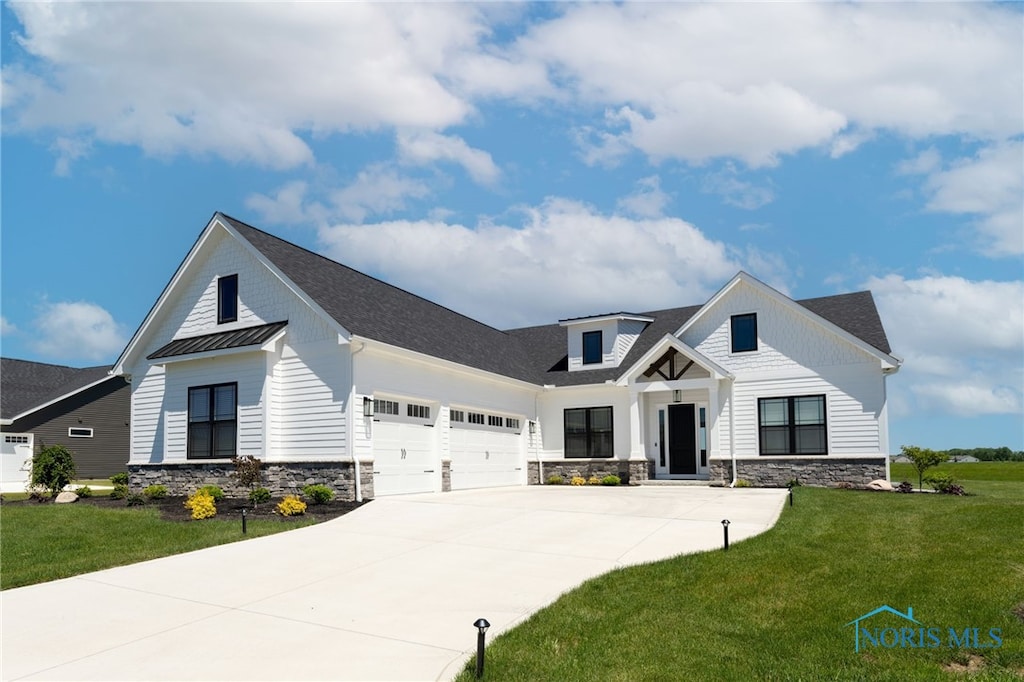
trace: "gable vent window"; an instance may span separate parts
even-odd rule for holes
[[[430,407],[426,405],[414,404],[411,403],[407,405],[407,416],[423,419],[430,419]]]
[[[481,413],[474,413],[470,412],[468,415],[468,419],[469,423],[483,425],[485,422],[484,415]]]
[[[450,410],[450,422],[458,422],[460,423],[465,421],[465,412],[461,410]]]
[[[582,334],[583,354],[582,364],[601,364],[603,360],[602,353],[602,331],[595,331],[585,332]]]
[[[94,433],[92,428],[82,427],[69,427],[68,432],[68,437],[79,438],[93,438]]]
[[[757,351],[757,318],[756,313],[748,313],[750,314],[733,315],[731,318],[731,350],[733,353]]]
[[[374,413],[380,415],[380,414],[391,415],[399,415],[399,407],[398,402],[389,400],[379,399],[374,399]]]
[[[237,321],[238,315],[238,275],[234,274],[218,278],[218,324]]]

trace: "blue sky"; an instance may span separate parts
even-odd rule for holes
[[[33,3],[2,5],[2,352],[6,356],[78,366],[113,362],[211,216],[217,209],[501,328],[622,309],[638,311],[701,303],[741,268],[797,299],[871,288],[902,370],[889,380],[892,449],[910,443],[931,447],[1024,446],[1024,19],[1014,4],[517,4]]]

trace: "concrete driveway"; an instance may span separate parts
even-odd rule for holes
[[[761,533],[775,523],[785,500],[786,490],[654,487],[522,487],[382,498],[336,520],[285,533],[0,593],[2,612],[2,677],[6,680],[441,680],[452,678],[475,649],[475,619],[485,617],[493,624],[488,639],[515,625],[584,580],[614,568],[722,546],[722,519],[729,518],[731,543]]]

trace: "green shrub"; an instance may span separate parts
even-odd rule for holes
[[[222,489],[216,485],[206,485],[198,489],[198,491],[204,491],[212,497],[215,502],[219,502],[224,501],[225,495]]]
[[[615,486],[620,485],[621,481],[620,477],[613,475],[607,475],[601,479],[601,484],[607,486]]]
[[[93,494],[91,488],[88,486],[82,486],[73,491],[81,498],[85,498],[92,497]]]
[[[329,503],[334,497],[334,491],[326,485],[318,484],[311,484],[302,488],[303,494],[310,499],[311,502],[316,505]]]
[[[249,494],[249,500],[255,505],[270,501],[271,497],[270,491],[264,487],[259,487],[252,490]]]
[[[942,493],[946,492],[951,486],[955,485],[955,480],[950,474],[943,472],[938,472],[924,477],[924,482],[928,484],[936,491]]]
[[[752,483],[745,479],[737,478],[733,487],[738,488],[748,488],[753,487]]]
[[[562,476],[557,474],[555,474],[548,477],[547,480],[547,485],[560,485],[564,484],[564,480]]]
[[[126,506],[130,507],[137,506],[142,506],[146,504],[146,499],[143,495],[137,494],[130,494],[125,498],[126,502]]]
[[[923,477],[926,470],[940,464],[949,458],[945,453],[934,451],[930,449],[904,445],[901,448],[901,455],[910,459],[915,469],[919,474],[919,490],[923,485]]]
[[[216,515],[217,511],[214,497],[205,488],[201,488],[190,496],[183,505],[191,511],[192,519],[197,520],[211,518]]]
[[[155,484],[147,487],[142,491],[142,495],[146,498],[152,500],[159,500],[165,498],[168,494],[167,486]]]
[[[129,493],[129,489],[126,483],[117,483],[112,490],[109,495],[111,499],[125,499]]]
[[[301,515],[305,513],[307,506],[297,495],[287,495],[282,501],[277,504],[277,512],[285,516]]]
[[[125,472],[121,472],[114,475],[109,478],[112,484],[117,485],[121,484],[127,486],[129,482],[129,474]]]
[[[586,485],[586,479],[581,476],[573,476],[570,481],[570,485],[575,486],[581,486]]]
[[[786,487],[791,489],[792,488],[801,486],[801,484],[798,479],[794,478],[792,479],[791,479],[787,482]]]
[[[591,475],[587,480],[587,485],[599,485],[603,482],[599,477],[595,475]]]
[[[75,478],[76,468],[72,453],[63,446],[55,445],[44,449],[33,458],[31,477],[31,484],[44,487],[49,490],[52,496],[56,496]]]

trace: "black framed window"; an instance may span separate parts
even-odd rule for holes
[[[731,349],[733,353],[755,351],[757,350],[757,318],[756,313],[748,313],[750,314],[733,315],[731,318]]]
[[[758,402],[759,414],[760,455],[827,455],[827,433],[824,395],[806,396],[771,398],[760,398]]]
[[[614,450],[613,427],[613,407],[572,408],[564,410],[564,436],[565,458],[595,457],[612,457]]]
[[[230,275],[218,278],[218,324],[236,321],[238,316],[238,278],[237,274]]]
[[[231,458],[237,454],[237,383],[223,384],[188,388],[188,425],[187,458]]]
[[[603,360],[602,347],[602,330],[586,332],[582,333],[583,357],[583,364],[601,364]]]

